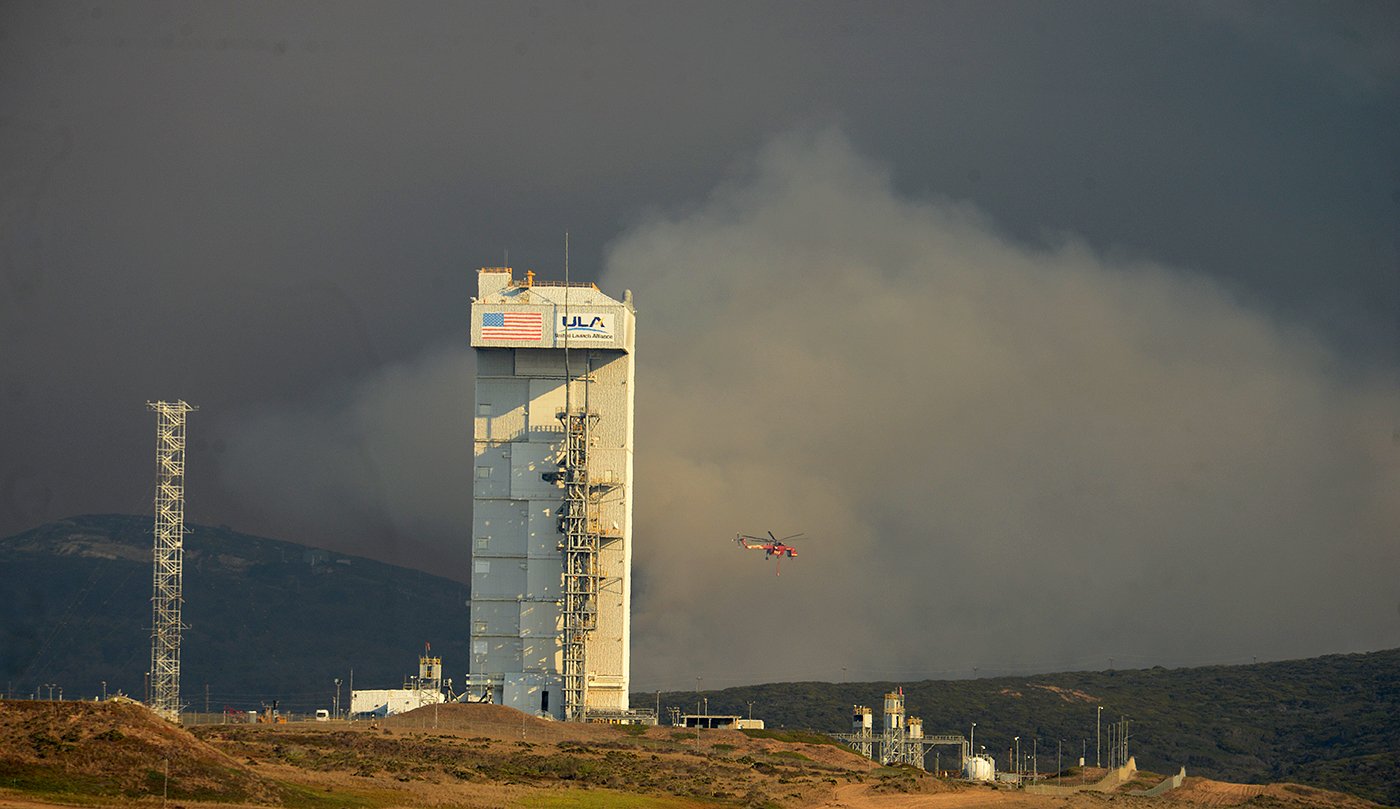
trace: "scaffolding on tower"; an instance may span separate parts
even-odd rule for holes
[[[564,565],[562,624],[564,713],[565,721],[585,721],[587,713],[587,654],[588,636],[597,628],[597,600],[600,578],[598,559],[601,538],[594,528],[595,522],[592,518],[593,493],[590,480],[588,455],[591,429],[598,416],[585,410],[560,413],[564,429],[564,455],[562,464],[564,475],[563,555]]]
[[[169,402],[147,402],[148,408],[157,413],[156,471],[157,483],[154,507],[151,686],[151,707],[160,717],[178,723],[181,709],[179,695],[182,589],[182,554],[184,529],[184,496],[186,413],[198,409],[183,401]]]

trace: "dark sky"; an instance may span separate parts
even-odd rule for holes
[[[1400,13],[1392,3],[705,3],[382,3],[139,4],[0,2],[0,535],[74,514],[150,509],[154,421],[146,400],[183,398],[202,407],[190,420],[189,518],[461,576],[466,571],[470,505],[468,301],[478,267],[503,262],[557,277],[568,229],[573,275],[636,291],[639,312],[635,676],[638,687],[801,678],[955,676],[996,671],[1240,661],[1400,646],[1400,105]],[[769,529],[811,537],[782,577],[724,538]]]

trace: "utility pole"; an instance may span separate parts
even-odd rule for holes
[[[1126,766],[1128,758],[1128,725],[1129,721],[1125,715],[1120,715],[1120,730],[1119,735],[1121,751],[1120,761],[1122,765]]]
[[[696,734],[696,747],[698,753],[700,749],[700,735],[701,713],[700,709],[701,705],[700,696],[702,677],[699,675],[696,676],[697,685],[696,689],[697,699]]]
[[[1100,750],[1101,746],[1100,741],[1102,705],[1097,706],[1096,721],[1096,768],[1101,768]]]

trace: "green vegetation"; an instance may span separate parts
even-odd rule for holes
[[[789,758],[804,761],[812,761],[809,757],[797,751],[784,751],[776,751],[770,754],[772,757],[785,758]]]
[[[61,795],[67,800],[85,796],[94,800],[100,796],[115,796],[119,791],[107,778],[69,773],[56,768],[43,766],[22,764],[18,762],[0,760],[0,787],[26,792]]]
[[[318,792],[308,788],[284,782],[278,782],[277,787],[282,806],[288,809],[367,809],[397,803],[402,797],[391,793],[385,793],[380,799],[358,794],[349,794],[342,790],[334,793]]]
[[[821,733],[802,730],[748,729],[744,729],[740,731],[751,738],[762,738],[785,742],[841,746],[838,742],[825,733]]]

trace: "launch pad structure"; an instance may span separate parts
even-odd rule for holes
[[[851,734],[834,734],[840,740],[864,757],[879,761],[883,765],[906,764],[925,770],[925,756],[932,747],[946,745],[958,747],[963,761],[969,756],[969,742],[961,735],[924,736],[921,718],[906,716],[904,695],[901,688],[885,694],[882,715],[882,727],[878,735],[874,732],[872,708],[859,705],[853,706]]]
[[[184,497],[186,414],[198,408],[180,400],[175,402],[148,402],[147,407],[157,413],[156,458],[156,491],[154,505],[151,683],[151,707],[159,716],[176,723],[180,716],[180,659],[182,595],[182,558],[184,529]]]
[[[541,716],[572,721],[637,721],[639,713],[628,708],[631,552],[635,315],[629,291],[620,302],[585,283],[535,281],[533,271],[516,280],[510,267],[480,269],[477,296],[472,299],[471,343],[476,356],[472,546],[471,653],[464,692],[466,699],[485,699]]]

